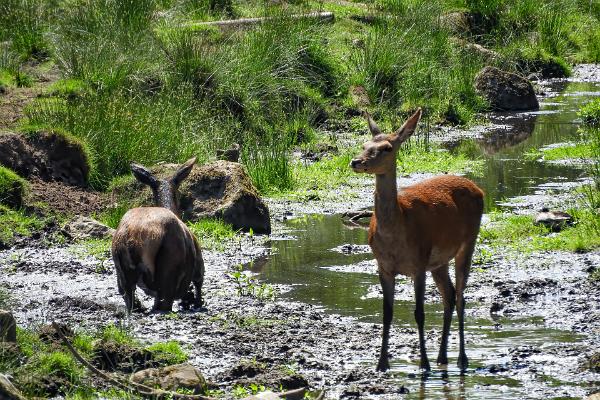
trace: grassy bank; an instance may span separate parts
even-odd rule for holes
[[[46,60],[57,67],[64,79],[28,108],[26,125],[61,128],[86,142],[94,156],[91,183],[97,189],[106,189],[113,178],[125,173],[131,160],[151,165],[159,161],[183,161],[194,153],[202,163],[214,158],[215,150],[237,142],[242,144],[242,159],[258,188],[264,192],[302,189],[291,154],[295,147],[324,140],[323,121],[343,120],[358,107],[367,107],[383,122],[396,123],[419,105],[433,121],[467,124],[487,105],[473,92],[473,76],[487,63],[526,73],[555,67],[568,72],[568,62],[600,60],[600,51],[592,38],[600,35],[598,6],[575,0],[564,2],[559,9],[552,1],[534,2],[530,0],[481,2],[473,0],[408,1],[382,0],[360,6],[305,1],[266,6],[258,2],[225,0],[206,2],[183,0],[85,0],[48,2],[40,0],[11,0],[3,3],[0,15],[0,68],[3,85],[14,86],[26,83],[27,65]],[[269,16],[268,22],[251,29],[223,33],[215,27],[192,25],[188,22],[251,16]],[[310,19],[293,19],[290,15],[321,9],[334,11],[337,17],[333,23],[323,23]],[[492,60],[464,45],[465,41],[482,44],[500,53]],[[364,87],[369,103],[359,104],[348,92],[354,86]],[[327,160],[321,168],[336,164],[336,160]]]

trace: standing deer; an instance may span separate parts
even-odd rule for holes
[[[192,158],[178,168],[171,178],[165,180],[157,178],[147,169],[140,165],[131,164],[131,170],[138,181],[149,186],[153,192],[155,207],[140,207],[131,209],[123,216],[113,237],[112,254],[116,270],[119,293],[123,295],[128,312],[141,310],[141,304],[135,295],[136,284],[147,294],[155,298],[153,310],[160,311],[171,311],[174,299],[181,299],[182,306],[187,308],[192,301],[195,307],[202,307],[201,289],[204,276],[204,265],[200,247],[196,239],[180,218],[178,187],[191,171],[197,158]],[[189,289],[192,281],[195,289],[195,296]]]
[[[424,332],[424,297],[426,272],[430,271],[443,299],[444,307],[443,333],[437,363],[447,364],[447,345],[452,316],[456,304],[459,323],[460,351],[457,363],[462,372],[469,366],[464,343],[464,293],[483,210],[483,191],[471,181],[462,177],[447,175],[431,178],[403,189],[399,195],[396,184],[396,157],[401,144],[413,134],[422,114],[420,108],[396,132],[384,135],[368,113],[364,113],[373,138],[363,145],[363,152],[350,163],[354,172],[376,174],[375,207],[369,230],[369,244],[377,261],[379,277],[383,292],[383,327],[382,344],[377,370],[385,371],[389,368],[388,344],[393,311],[395,284],[395,275],[402,274],[413,278],[416,306],[414,315],[418,326],[420,353],[420,368],[429,372],[430,367],[426,352]],[[450,278],[448,264],[453,257],[455,261],[456,290]]]

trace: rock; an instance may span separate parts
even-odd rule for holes
[[[25,398],[11,383],[6,375],[0,374],[0,399],[5,400],[25,400]]]
[[[534,223],[536,225],[543,225],[555,232],[561,231],[564,227],[572,225],[574,221],[573,217],[569,214],[565,212],[559,211],[551,211],[547,208],[543,208],[540,213],[536,216]]]
[[[21,176],[26,178],[37,177],[44,181],[58,181],[75,186],[86,186],[90,169],[88,156],[84,146],[76,139],[63,132],[55,130],[44,130],[25,136],[13,133],[0,134],[0,164],[11,169]]]
[[[367,90],[362,86],[351,86],[349,90],[350,91],[350,95],[355,105],[360,109],[365,109],[370,106],[371,102]]]
[[[488,100],[493,110],[500,111],[535,110],[539,109],[539,104],[532,84],[526,79],[519,75],[503,71],[495,67],[487,66],[480,71],[475,78],[475,90],[482,96]]]
[[[586,400],[600,400],[600,392],[596,392],[598,393],[591,394],[590,396],[586,397]]]
[[[497,52],[484,47],[478,44],[471,43],[463,39],[457,38],[451,38],[451,41],[460,47],[485,60],[491,61],[492,60],[497,59],[501,56]]]
[[[182,211],[184,220],[197,221],[203,218],[218,218],[231,225],[236,229],[247,231],[251,229],[256,233],[270,233],[271,229],[269,210],[260,197],[251,180],[241,164],[222,160],[200,166],[196,166],[180,187],[180,207]],[[132,178],[120,186],[113,188],[113,197],[126,200],[137,205],[152,205],[152,196],[149,190]],[[152,172],[162,178],[170,176],[178,166],[177,164],[160,164],[151,168]]]
[[[246,231],[251,229],[257,233],[271,233],[271,227],[269,210],[260,197],[251,180],[241,164],[227,161],[217,161],[206,165],[197,167],[193,170],[188,178],[182,185],[180,189],[182,195],[181,202],[184,218],[191,220],[197,220],[201,218],[220,218],[225,222],[232,225],[234,229],[240,229]]]
[[[9,312],[4,310],[0,310],[0,342],[5,342],[16,343],[16,321],[13,315]]]
[[[195,394],[200,394],[204,392],[206,388],[206,380],[198,369],[187,363],[186,363],[159,368],[153,368],[140,371],[132,375],[131,380],[134,382],[144,384],[153,387],[157,386],[164,390],[173,391],[180,389],[186,389],[194,391]]]
[[[217,149],[216,154],[218,159],[233,162],[237,162],[239,161],[240,153],[240,145],[237,143],[233,143],[231,147],[228,149]]]
[[[63,233],[69,237],[75,240],[98,239],[111,238],[115,230],[91,218],[83,216],[78,216],[66,224],[63,228]]]

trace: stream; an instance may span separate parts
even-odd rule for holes
[[[430,375],[424,377],[418,370],[418,357],[412,357],[411,351],[392,355],[391,370],[398,383],[409,388],[408,398],[459,399],[554,398],[547,393],[556,393],[556,398],[576,398],[598,383],[598,375],[587,380],[561,372],[564,365],[577,362],[578,351],[574,350],[568,358],[563,354],[541,354],[534,371],[518,366],[507,373],[496,373],[518,361],[520,349],[544,349],[558,345],[576,348],[585,342],[586,337],[565,326],[550,327],[554,308],[542,306],[538,313],[518,312],[501,316],[490,314],[489,302],[478,302],[472,291],[467,290],[467,311],[466,327],[470,368],[465,376],[461,376],[455,362],[457,356],[456,325],[454,321],[449,350],[450,363],[447,368],[434,368]],[[250,269],[260,274],[262,281],[292,287],[284,296],[289,299],[315,305],[331,313],[354,317],[363,322],[381,323],[381,297],[375,263],[368,247],[366,229],[349,229],[338,215],[309,215],[285,222],[285,230],[280,236],[273,238],[269,257],[250,264]],[[547,88],[549,95],[543,99],[538,112],[494,114],[491,118],[493,125],[482,138],[461,139],[447,144],[450,149],[460,147],[485,160],[483,175],[469,176],[486,191],[485,207],[487,211],[524,204],[524,199],[542,193],[548,201],[548,188],[558,192],[582,181],[583,169],[564,163],[544,163],[527,156],[529,150],[577,140],[578,122],[576,112],[582,103],[600,94],[600,83],[562,81],[551,83]],[[411,281],[398,276],[394,320],[397,327],[415,328]],[[489,275],[486,287],[484,274],[477,274],[472,278],[478,291],[484,290],[483,298],[493,296],[494,279],[526,281],[523,271],[512,271],[503,264]],[[439,298],[428,298],[426,309],[426,329],[441,330],[443,311]],[[551,273],[535,271],[529,273],[560,281],[564,275],[576,273],[559,267]],[[437,340],[428,340],[429,357],[434,361],[439,345]],[[376,359],[359,360],[374,368]],[[550,303],[559,299],[548,292],[546,300]],[[432,279],[428,277],[429,288],[433,291]]]

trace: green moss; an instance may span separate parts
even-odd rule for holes
[[[19,176],[13,171],[0,165],[0,204],[4,204],[12,207],[19,208],[23,205],[23,198],[27,187],[25,180]]]
[[[182,363],[188,360],[188,356],[181,347],[179,343],[175,341],[169,341],[165,342],[157,343],[147,347],[147,350],[151,351],[154,355],[157,360],[168,365],[177,364]]]

